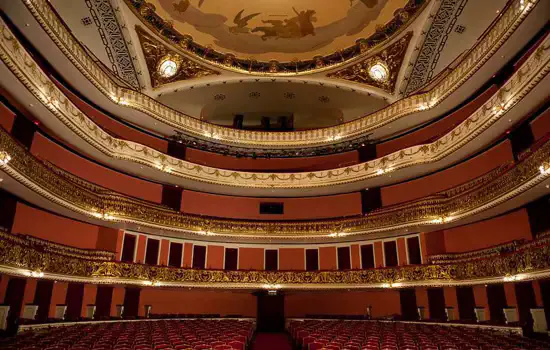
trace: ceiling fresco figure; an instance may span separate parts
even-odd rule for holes
[[[273,53],[288,54],[299,54],[323,49],[335,51],[329,45],[340,38],[350,37],[347,45],[354,45],[357,34],[367,36],[376,30],[376,26],[386,24],[387,16],[391,19],[396,9],[405,5],[407,1],[371,0],[352,0],[320,5],[317,1],[301,1],[287,0],[279,3],[251,2],[240,0],[229,2],[198,0],[156,0],[157,7],[170,17],[174,25],[180,32],[191,35],[195,39],[205,43],[203,34],[208,35],[212,46],[239,54],[249,55]],[[386,14],[384,20],[380,18],[382,13]]]

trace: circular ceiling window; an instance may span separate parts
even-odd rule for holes
[[[388,80],[389,76],[389,70],[387,66],[383,63],[382,62],[378,62],[374,64],[369,68],[369,76],[374,80],[380,82],[384,82]]]

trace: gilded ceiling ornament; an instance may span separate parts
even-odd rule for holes
[[[186,54],[193,58],[214,64],[235,71],[252,74],[287,75],[305,74],[315,72],[319,70],[343,65],[350,60],[395,37],[417,16],[429,1],[423,0],[410,0],[401,8],[395,11],[393,18],[387,23],[377,25],[377,30],[368,37],[358,39],[354,45],[338,50],[325,56],[300,60],[298,65],[294,61],[280,62],[269,60],[252,60],[246,57],[233,57],[226,59],[228,54],[195,42],[190,35],[180,32],[175,28],[170,19],[166,19],[157,14],[157,8],[152,4],[143,0],[124,0],[128,6],[149,29],[163,37],[167,43],[176,45],[184,49]],[[316,37],[315,31],[316,11],[312,9],[302,10],[293,9],[292,13],[284,21],[276,19],[263,20],[259,26],[251,26],[251,22],[259,19],[263,13],[258,12],[250,13],[243,8],[229,21],[223,32],[232,35],[258,37],[263,41],[307,38]],[[177,0],[172,3],[172,8],[163,9],[177,17],[187,15],[191,9],[201,15],[201,9],[196,7],[188,0]],[[366,8],[372,8],[376,6],[377,0],[360,0]],[[209,28],[217,28],[216,23],[210,23]],[[219,42],[224,39],[214,36]],[[349,6],[357,5],[352,1]],[[207,14],[214,17],[217,15]]]
[[[347,68],[328,74],[328,77],[347,80],[380,88],[390,93],[394,92],[396,82],[410,41],[414,32],[408,32],[404,37],[381,52]]]
[[[150,35],[147,31],[136,25],[136,30],[147,65],[149,71],[152,87],[155,88],[168,83],[179,81],[199,78],[211,75],[219,75],[219,72],[209,69],[193,61],[188,59],[173,51]]]

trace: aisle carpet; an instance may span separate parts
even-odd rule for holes
[[[292,350],[292,346],[289,337],[284,333],[258,333],[256,336],[251,348],[251,350]]]

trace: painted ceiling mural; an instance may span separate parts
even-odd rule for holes
[[[355,44],[358,38],[367,38],[398,15],[409,16],[403,9],[408,0],[255,0],[150,0],[158,15],[169,22],[176,31],[192,36],[193,40],[213,49],[233,54],[239,57],[253,57],[258,60],[267,60],[290,61],[309,59],[317,55],[327,55]]]

